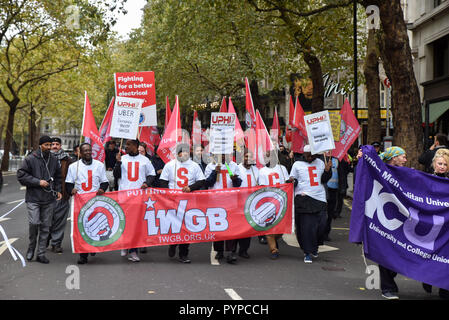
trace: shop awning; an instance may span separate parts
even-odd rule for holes
[[[445,101],[438,102],[429,104],[429,123],[433,123],[449,109],[449,100],[445,100]],[[425,122],[425,105],[422,109],[422,118],[424,124]]]

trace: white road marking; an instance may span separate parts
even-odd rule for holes
[[[10,201],[12,202],[8,202],[5,204],[12,204],[20,202],[24,200],[25,199],[18,199],[20,200]]]
[[[352,201],[348,200],[349,199],[345,199],[343,200],[345,205],[352,211]]]
[[[0,244],[0,255],[7,250],[8,250],[8,247],[5,241],[1,241]],[[14,242],[19,239],[17,238],[10,238],[9,241],[10,244],[14,243]]]
[[[211,265],[220,265],[219,261],[216,259],[215,258],[217,252],[213,249],[213,244],[212,244],[210,256]]]
[[[234,290],[230,288],[226,288],[228,289],[224,289],[227,294],[234,300],[243,300],[243,298],[238,295],[235,291],[236,290]]]
[[[296,236],[293,232],[293,234],[283,234],[282,238],[286,243],[287,245],[295,247],[299,247],[299,244],[296,238]],[[323,246],[319,246],[318,251],[319,253],[324,252],[335,251],[340,249],[338,248],[325,245],[321,245]]]
[[[0,218],[0,222],[4,222],[5,221],[10,220],[10,218]]]
[[[21,188],[20,186],[20,190],[26,190],[26,186],[22,186]]]

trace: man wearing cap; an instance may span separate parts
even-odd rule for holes
[[[160,187],[165,188],[182,190],[184,192],[190,192],[202,189],[205,184],[205,177],[200,166],[189,157],[189,144],[181,144],[176,147],[176,152],[177,158],[172,160],[165,165],[160,176]],[[192,261],[188,258],[189,248],[189,243],[179,245],[179,261],[183,263],[189,263]],[[169,257],[174,257],[176,253],[176,249],[177,245],[170,245],[168,253]]]
[[[381,144],[378,142],[376,141],[371,144],[375,149],[377,154],[380,154],[381,152]]]
[[[62,200],[56,201],[50,231],[49,240],[51,240],[51,251],[57,253],[62,253],[63,251],[61,246],[64,235],[69,209],[69,202],[70,194],[67,194],[65,187],[65,181],[71,160],[70,155],[62,150],[61,139],[57,137],[52,137],[51,152],[58,160],[61,170],[61,186]]]
[[[62,199],[61,188],[61,170],[57,158],[50,152],[52,140],[49,136],[42,136],[39,141],[39,148],[26,157],[21,167],[17,172],[17,178],[20,183],[26,187],[26,191],[25,200],[27,205],[29,224],[29,245],[26,257],[28,261],[32,261],[37,246],[37,256],[36,261],[47,264],[49,261],[45,256],[50,227],[52,219],[55,201]]]

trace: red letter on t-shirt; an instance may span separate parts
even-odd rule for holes
[[[83,190],[83,191],[87,192],[91,190],[92,188],[92,170],[88,170],[88,177],[87,186],[86,183],[82,183],[81,186]]]
[[[274,180],[275,179],[277,180],[276,184],[279,184],[279,174],[275,172],[271,173],[270,173],[268,177],[269,179],[269,185],[271,186],[275,185]]]
[[[187,176],[188,172],[187,168],[179,168],[177,171],[177,178],[181,179],[181,181],[177,181],[177,186],[181,188],[188,186],[188,178]]]
[[[132,182],[134,182],[138,180],[139,176],[139,162],[132,162],[128,162],[128,180]],[[134,176],[130,175],[132,174],[132,164],[134,163]]]
[[[317,178],[317,174],[315,173],[316,167],[314,166],[310,167],[308,167],[309,177],[311,187],[312,186],[318,186],[319,184],[316,180],[315,182],[315,178]]]

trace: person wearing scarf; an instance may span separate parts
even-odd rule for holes
[[[51,241],[51,251],[55,253],[63,253],[62,245],[69,209],[69,201],[70,195],[66,193],[65,181],[70,163],[71,163],[71,159],[68,153],[64,152],[62,148],[61,139],[57,137],[52,137],[51,151],[52,155],[56,157],[61,168],[61,182],[60,180],[61,187],[62,199],[56,202],[50,230],[50,235],[48,241],[50,245]]]

